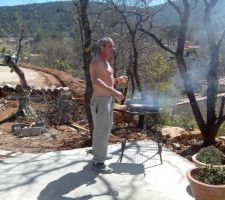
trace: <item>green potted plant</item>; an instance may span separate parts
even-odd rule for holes
[[[219,167],[219,168],[223,167],[224,169],[225,165],[225,158],[223,152],[219,151],[216,147],[212,146],[208,146],[201,149],[198,153],[193,155],[192,157],[192,161],[194,162],[197,167],[203,167],[207,165],[215,167]]]
[[[187,177],[190,183],[192,192],[196,200],[225,200],[225,172],[224,157],[223,153],[213,146],[210,146],[203,148],[196,154],[192,156],[192,159],[196,166],[196,168],[188,170],[186,174]]]
[[[191,169],[187,171],[186,175],[190,183],[192,192],[196,200],[224,200],[225,198],[225,168],[215,167],[217,168],[207,165],[205,167],[195,168]]]

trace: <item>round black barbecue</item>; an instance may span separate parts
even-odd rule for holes
[[[148,126],[152,128],[153,126],[155,130],[153,133],[152,131],[149,133],[156,134],[157,138],[157,144],[158,150],[156,154],[159,154],[161,163],[162,165],[162,156],[161,154],[162,150],[162,146],[160,143],[160,139],[161,135],[160,131],[157,131],[156,128],[156,124],[158,123],[159,117],[159,106],[158,99],[154,99],[154,102],[153,100],[148,102],[147,101],[143,99],[137,99],[139,100],[134,99],[136,100],[130,100],[126,102],[127,108],[126,112],[130,114],[138,114],[139,116],[139,122],[138,127],[142,129],[144,129],[145,128],[144,123],[146,123],[146,127]],[[125,137],[125,138],[121,145],[121,154],[118,160],[118,162],[122,162],[122,157],[123,159],[124,152],[129,131],[127,131]],[[145,120],[145,116],[147,116],[151,118],[152,119],[151,122]]]
[[[127,104],[127,112],[133,114],[139,114],[139,120],[138,127],[142,129],[144,128],[144,121],[145,115],[155,115],[159,114],[159,105],[157,100],[153,101],[150,102],[152,103],[147,103],[147,101],[142,99],[137,99],[139,100],[130,100],[126,102]]]

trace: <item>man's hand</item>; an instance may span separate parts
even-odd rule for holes
[[[120,86],[120,87],[125,88],[127,87],[128,83],[128,77],[126,76],[121,76],[115,79],[116,81],[114,82]]]
[[[126,76],[119,76],[121,77],[117,77],[116,80],[117,84],[127,84],[128,81],[128,77]]]
[[[120,92],[116,90],[115,94],[112,96],[118,101],[120,101],[124,99],[124,95]]]

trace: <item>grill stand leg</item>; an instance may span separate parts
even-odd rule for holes
[[[150,125],[147,125],[150,127],[150,131],[152,132],[154,131],[153,135],[154,134],[156,134],[156,138],[158,139],[156,139],[158,150],[156,154],[159,154],[160,159],[160,163],[163,164],[162,155],[162,145],[161,140],[162,142],[162,136],[161,131],[159,131],[157,127],[157,123],[159,122],[159,114],[157,113],[158,114],[154,114],[150,117],[152,117],[152,123],[151,121]],[[149,122],[146,122],[146,126],[148,123]]]
[[[144,128],[144,121],[145,115],[144,114],[140,114],[139,116],[138,127],[143,130]]]
[[[162,157],[162,145],[160,141],[161,138],[162,140],[161,136],[162,138],[161,132],[157,130],[157,126],[156,129],[157,139],[158,153],[157,151],[158,155],[159,153],[160,159],[161,164],[163,164]]]
[[[157,135],[157,144],[158,150],[156,154],[159,154],[161,164],[163,164],[162,155],[162,145],[160,141],[161,141],[162,137],[161,132],[157,130],[158,116],[159,118],[158,114],[152,117],[154,118],[153,120],[153,124],[151,124],[150,129],[152,132],[153,130],[152,128],[154,127],[155,134]],[[130,133],[130,126],[128,126],[127,129],[124,140],[121,144],[121,153],[119,158],[117,162],[117,163],[121,163],[123,158],[124,152],[126,147],[126,143],[128,138],[128,134]],[[143,130],[145,127],[143,122],[143,124]],[[141,118],[143,117],[144,120],[144,116],[143,114]]]

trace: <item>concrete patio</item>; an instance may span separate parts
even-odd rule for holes
[[[88,152],[88,148],[38,154],[16,153],[5,151],[0,151],[0,199],[5,200],[85,200],[89,199],[98,200],[187,200],[193,200],[188,181],[185,176],[186,170],[193,167],[192,163],[176,154],[164,148],[162,153],[163,163],[161,165],[157,151],[156,144],[151,141],[144,141],[140,142],[132,142],[127,144],[122,163],[117,163],[120,153],[121,144],[109,145],[109,153],[113,154],[113,159],[106,162],[114,169],[114,174],[102,174],[92,171],[90,161],[92,157]]]

